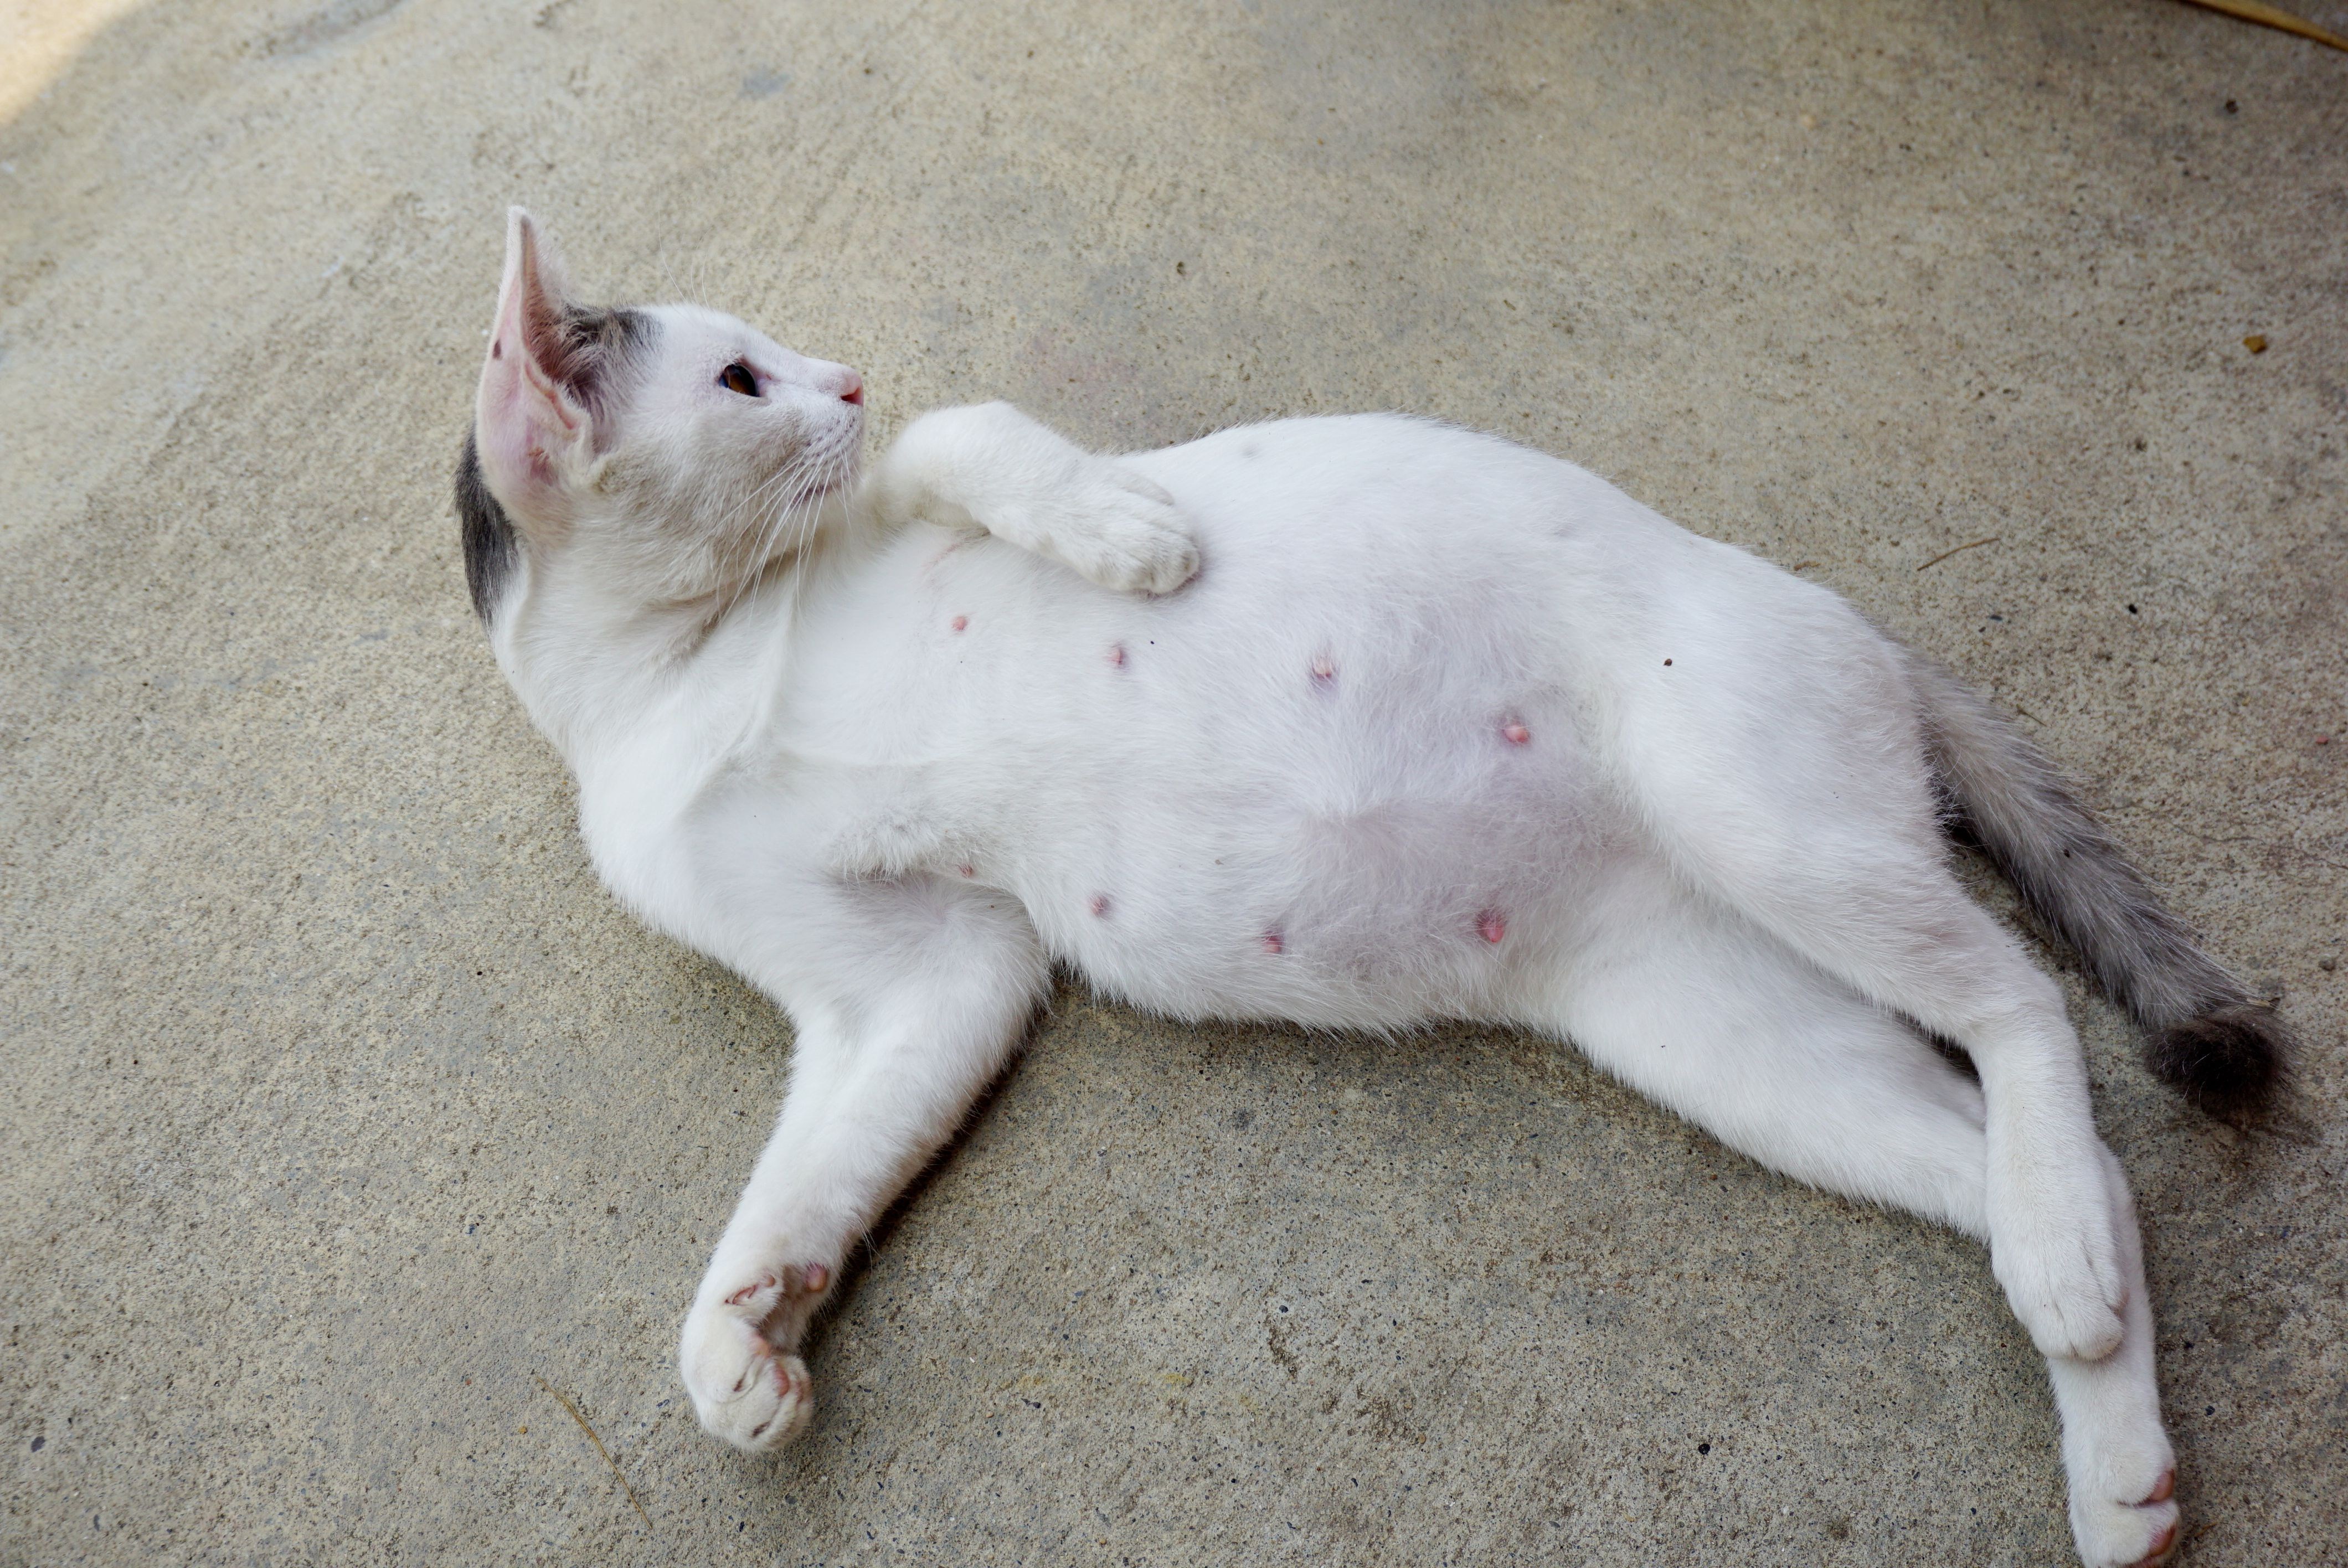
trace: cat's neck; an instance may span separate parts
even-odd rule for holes
[[[531,562],[532,579],[510,608],[510,620],[494,628],[493,643],[500,663],[535,724],[562,755],[585,795],[610,769],[651,752],[683,768],[707,767],[752,728],[783,680],[780,668],[800,579],[820,564],[811,549],[771,564],[754,579],[697,600],[650,603],[613,594],[560,559]]]

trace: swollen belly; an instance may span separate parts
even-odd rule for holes
[[[1488,1017],[1520,964],[1567,941],[1575,886],[1588,872],[1582,827],[1568,803],[1553,798],[1529,812],[1530,802],[1384,801],[1351,811],[1289,811],[1254,831],[1171,832],[1151,843],[1089,844],[1095,853],[1045,856],[1057,865],[1020,890],[1049,946],[1096,986],[1142,1007],[1183,1017],[1266,1018],[1331,1026],[1391,1024],[1397,1018]]]

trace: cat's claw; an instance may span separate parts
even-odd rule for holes
[[[813,1413],[812,1382],[803,1360],[775,1343],[778,1337],[794,1341],[812,1304],[830,1282],[831,1270],[818,1263],[766,1271],[722,1294],[706,1293],[687,1317],[679,1354],[683,1378],[701,1425],[715,1436],[747,1452],[766,1452],[783,1445],[803,1430]]]

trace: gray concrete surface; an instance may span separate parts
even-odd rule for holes
[[[823,1409],[798,1450],[753,1462],[698,1435],[669,1368],[678,1314],[777,1098],[788,1030],[732,978],[632,926],[584,865],[561,773],[508,697],[466,610],[445,485],[491,303],[506,202],[533,203],[603,296],[700,295],[868,372],[884,427],[931,404],[1008,395],[1094,444],[1145,446],[1282,413],[1399,406],[1502,431],[1589,464],[1689,525],[1812,571],[2022,711],[2225,956],[2277,986],[2309,1041],[2310,1139],[2245,1145],[2158,1091],[2113,1011],[2073,988],[2109,1134],[2141,1187],[2193,1563],[2348,1561],[2348,1244],[2341,1234],[2348,653],[2348,59],[2160,0],[1465,4],[638,6],[604,0],[238,0],[196,7],[122,1],[0,129],[0,895],[5,895],[0,1563],[2060,1563],[2069,1559],[2050,1401],[1976,1248],[1769,1177],[1538,1041],[1464,1031],[1402,1044],[1167,1026],[1063,993],[1019,1071],[890,1230],[813,1358]],[[555,1393],[573,1401],[642,1501],[640,1514]]]

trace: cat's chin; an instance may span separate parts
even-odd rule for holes
[[[795,489],[782,508],[786,515],[808,512],[850,492],[861,477],[862,463],[852,456],[846,462],[828,461],[813,465],[817,476],[812,481]]]

